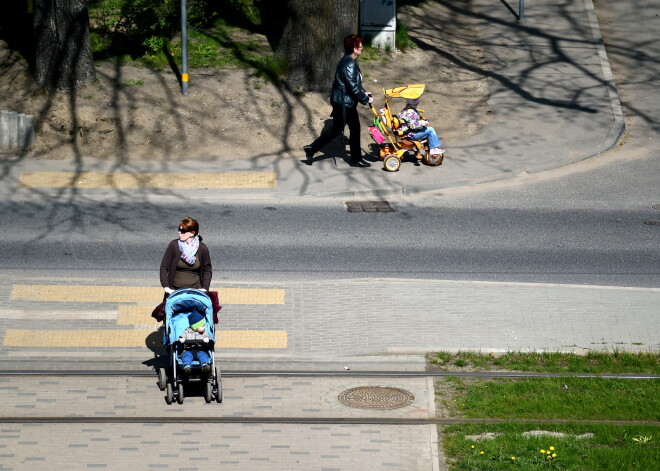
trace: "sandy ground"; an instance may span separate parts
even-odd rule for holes
[[[171,70],[157,71],[109,62],[97,63],[97,82],[78,90],[74,96],[65,93],[47,94],[35,86],[23,62],[0,42],[0,108],[36,116],[38,142],[25,156],[38,159],[94,158],[126,163],[145,159],[161,161],[234,159],[274,155],[285,157],[303,158],[302,146],[312,141],[328,122],[330,110],[326,93],[308,93],[303,96],[254,76],[252,71],[244,69],[208,69],[190,71],[190,94],[183,96],[175,75]],[[381,60],[360,60],[365,88],[374,94],[376,109],[383,106],[382,89],[410,83],[426,83],[426,91],[420,105],[441,137],[445,148],[477,132],[490,116],[486,103],[488,89],[477,27],[469,16],[452,13],[440,3],[430,1],[421,6],[407,7],[399,13],[398,20],[408,25],[410,35],[420,46],[405,53],[395,53]],[[367,107],[360,109],[363,120],[362,148],[368,153],[371,142],[366,129],[373,116]],[[342,156],[341,139],[335,142],[337,155]],[[403,107],[403,101],[393,103],[394,111]],[[462,7],[469,8],[470,0],[464,0]],[[430,30],[428,25],[441,26]]]

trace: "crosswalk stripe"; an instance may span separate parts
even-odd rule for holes
[[[21,347],[32,348],[41,347],[64,348],[146,347],[148,337],[154,334],[155,330],[138,329],[132,330],[38,330],[6,329],[3,345],[7,347]],[[288,340],[287,331],[253,330],[244,330],[242,331],[216,331],[216,337],[218,341],[215,348],[258,349],[287,349]]]
[[[145,287],[99,286],[91,285],[87,286],[55,285],[24,285],[18,284],[12,286],[11,300],[63,302],[85,302],[142,303],[153,304],[152,309],[163,299],[163,288]],[[218,292],[221,305],[231,304],[252,305],[284,305],[285,289],[228,288],[219,288]]]
[[[117,319],[117,310],[110,310],[96,311],[86,310],[82,311],[66,310],[48,310],[44,311],[11,309],[0,309],[0,319],[29,320],[33,321],[40,320],[108,320],[113,321]],[[142,318],[140,324],[147,324],[151,322]]]
[[[135,305],[121,305],[118,307],[117,318],[117,325],[142,325],[156,323],[157,321],[150,316],[153,310],[153,306]]]
[[[248,188],[252,189],[273,188],[277,187],[277,174],[273,172],[243,172],[221,173],[125,173],[103,172],[30,172],[22,171],[19,176],[19,187],[42,188],[120,189],[235,189]]]

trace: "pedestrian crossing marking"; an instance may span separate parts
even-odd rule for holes
[[[154,306],[137,305],[119,305],[117,313],[117,325],[144,325],[158,322],[151,316]]]
[[[7,347],[18,347],[35,348],[39,347],[56,348],[72,348],[147,347],[147,338],[157,332],[153,329],[149,330],[142,329],[128,330],[36,330],[6,329],[3,345]],[[238,331],[216,331],[216,348],[256,349],[286,349],[288,344],[287,331],[278,331],[240,330]]]
[[[145,287],[110,286],[81,285],[77,286],[65,285],[22,285],[18,284],[12,286],[11,299],[16,300],[51,302],[86,302],[139,303],[153,303],[152,309],[163,300],[163,288]],[[239,304],[244,305],[284,305],[285,289],[229,288],[218,288],[219,301],[221,305]]]
[[[30,172],[22,171],[19,176],[19,186],[34,188],[69,188],[92,189],[234,189],[247,188],[251,189],[272,188],[277,187],[277,174],[273,172],[243,172],[221,173],[138,173],[92,172]]]
[[[104,310],[94,311],[90,310],[80,311],[58,309],[40,310],[1,309],[0,310],[0,319],[27,320],[35,321],[36,320],[79,320],[102,321],[117,321],[117,310]],[[146,324],[150,322],[141,322],[141,324]]]

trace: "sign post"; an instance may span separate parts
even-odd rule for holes
[[[181,33],[182,55],[182,67],[181,78],[182,92],[184,96],[188,96],[188,52],[187,15],[187,0],[181,0]]]

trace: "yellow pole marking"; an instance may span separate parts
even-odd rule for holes
[[[189,79],[189,74],[181,74],[182,80],[182,82],[187,82]]]
[[[11,300],[62,302],[101,302],[124,303],[153,303],[152,309],[163,300],[163,288],[145,287],[98,286],[92,285],[88,286],[80,285],[76,286],[64,285],[12,285]],[[264,305],[284,305],[285,289],[230,288],[218,288],[220,305],[233,304]]]
[[[265,188],[275,188],[277,184],[277,174],[273,172],[244,172],[222,173],[123,173],[101,172],[20,172],[19,179],[19,186],[35,188],[88,188],[147,189],[215,189],[248,188],[254,189]]]
[[[3,345],[9,347],[20,347],[31,348],[40,347],[63,348],[143,347],[147,348],[147,337],[154,335],[155,330],[30,330],[6,329]],[[216,332],[217,341],[216,348],[274,349],[287,349],[287,331],[253,331],[220,331]]]

